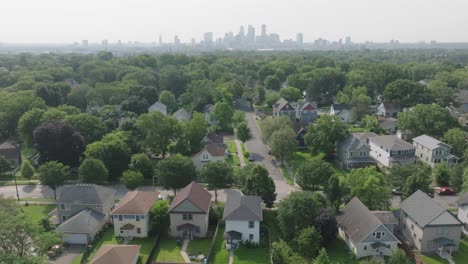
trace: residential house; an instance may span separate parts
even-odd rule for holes
[[[187,121],[191,119],[192,117],[192,116],[191,112],[190,112],[184,108],[180,108],[182,109],[177,110],[172,116],[178,120],[181,121]]]
[[[10,161],[13,165],[14,167],[18,168],[21,164],[21,155],[20,146],[14,143],[6,141],[1,144],[0,145],[0,156],[4,156],[6,160]]]
[[[383,101],[378,107],[377,111],[377,115],[384,117],[391,117],[396,118],[398,114],[401,110],[400,104],[397,102],[387,101]]]
[[[386,167],[391,167],[400,165],[404,165],[415,164],[417,159],[415,155],[415,147],[411,144],[399,138],[395,135],[382,135],[369,138],[370,156],[376,160],[379,165]]]
[[[397,130],[397,119],[392,117],[379,117],[378,121],[380,126],[385,132],[387,134],[395,134]]]
[[[273,108],[273,115],[274,117],[287,116],[294,122],[296,121],[296,109],[287,101],[283,98],[281,98],[272,106]]]
[[[457,214],[458,219],[461,221],[464,226],[464,230],[467,231],[468,229],[468,192],[467,192],[457,200],[458,209]]]
[[[158,101],[156,102],[148,108],[148,112],[157,111],[158,111],[164,114],[165,115],[167,115],[167,106],[164,104]]]
[[[400,204],[401,210],[399,224],[399,230],[412,245],[418,250],[423,253],[440,252],[447,252],[451,254],[454,251],[458,250],[462,229],[462,223],[451,213],[436,202],[422,191],[418,190]]]
[[[358,133],[353,133],[349,135],[344,139],[337,143],[337,159],[339,166],[343,169],[349,170],[355,168],[364,167],[375,164],[376,162],[370,155],[369,139],[378,135],[372,132],[360,132]]]
[[[131,191],[125,195],[111,213],[113,217],[114,231],[115,236],[136,237],[147,237],[151,228],[150,210],[155,202],[157,201],[159,194],[158,192],[146,191]]]
[[[214,111],[215,107],[214,105],[210,104],[209,104],[204,107],[204,113],[205,119],[209,125],[214,125],[218,124],[218,122],[213,116]]]
[[[335,116],[337,116],[340,120],[341,121],[345,123],[351,123],[355,121],[355,119],[352,112],[352,106],[349,104],[332,104],[330,108],[330,115]]]
[[[296,118],[299,122],[309,124],[307,123],[315,122],[318,116],[317,109],[317,104],[314,102],[298,102],[294,107],[296,110]]]
[[[449,153],[453,147],[436,139],[424,134],[413,139],[413,144],[416,148],[416,156],[423,162],[429,165],[433,168],[440,162],[446,162],[447,166],[452,166],[457,163],[459,158]]]
[[[103,244],[95,254],[89,264],[135,264],[138,262],[141,245],[121,245]]]
[[[62,233],[62,237],[64,242],[72,244],[86,244],[92,241],[97,232],[101,230],[104,225],[108,222],[110,214],[115,202],[115,190],[105,187],[93,184],[77,184],[73,185],[67,185],[59,188],[57,199],[57,214],[59,225],[55,231]]]
[[[297,148],[303,149],[307,147],[305,141],[305,135],[307,134],[307,130],[308,124],[306,123],[300,122],[296,122],[294,123],[293,124],[293,128],[296,134],[297,146]]]
[[[225,222],[225,239],[232,243],[236,244],[241,241],[249,241],[253,243],[260,243],[260,223],[263,219],[262,208],[262,200],[260,196],[246,196],[239,191],[230,189],[231,190],[226,190],[227,194],[227,199],[224,208],[223,219]]]
[[[455,100],[456,103],[459,107],[459,111],[463,113],[468,113],[468,90],[461,90]]]
[[[217,134],[213,132],[209,132],[204,138],[202,142],[202,143],[206,145],[209,144],[214,144],[220,146],[225,146],[224,143],[224,136],[221,134]]]
[[[169,209],[170,221],[170,235],[173,237],[186,237],[190,238],[197,237],[206,237],[208,228],[209,210],[210,210],[212,194],[205,190],[201,185],[194,181],[177,193],[172,202]]]
[[[351,251],[355,254],[357,259],[372,256],[391,256],[398,248],[399,241],[393,234],[393,230],[387,227],[392,225],[381,221],[378,216],[369,210],[359,199],[355,197],[337,214],[337,219],[339,230],[339,234],[343,239]],[[379,211],[379,217],[385,215],[384,220],[388,219],[389,212],[382,213],[384,212]]]
[[[207,163],[219,161],[223,161],[228,157],[229,153],[228,149],[226,147],[215,144],[207,144],[197,153],[191,156],[191,158],[197,170],[201,170]]]

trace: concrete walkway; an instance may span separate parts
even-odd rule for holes
[[[231,249],[229,255],[229,260],[228,264],[233,264],[234,251],[235,250]]]
[[[180,252],[182,257],[183,257],[185,263],[191,263],[191,262],[188,255],[186,251],[187,251],[187,248],[190,241],[189,239],[184,239],[182,247],[181,252]]]
[[[442,258],[448,261],[449,263],[450,264],[456,264],[452,258],[452,256],[448,253],[444,251],[441,254],[438,250],[437,253],[437,254]]]
[[[237,153],[240,163],[241,167],[244,167],[246,164],[244,159],[241,145],[241,141],[237,139],[235,139],[236,149],[237,149]]]

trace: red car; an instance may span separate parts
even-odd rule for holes
[[[437,194],[442,195],[453,195],[457,193],[453,188],[449,187],[441,187],[436,190],[436,192]]]

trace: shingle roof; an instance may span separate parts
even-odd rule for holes
[[[208,213],[211,202],[212,194],[206,190],[197,182],[194,181],[188,185],[177,193],[172,202],[169,209],[169,213],[171,211],[181,203],[186,200],[188,200],[196,206],[201,210],[206,213]]]
[[[103,244],[95,254],[93,258],[90,262],[90,264],[127,264],[132,263],[138,257],[141,246],[139,245],[117,245]]]
[[[224,139],[223,135],[219,135],[215,133],[211,132],[207,134],[206,137],[211,143],[216,144],[222,144],[224,143]]]
[[[456,102],[463,104],[464,104],[468,103],[468,90],[461,90],[456,98]]]
[[[456,202],[459,206],[466,204],[468,204],[468,192],[467,192],[463,194]]]
[[[0,155],[6,156],[5,157],[6,159],[15,160],[20,158],[20,150],[19,146],[13,143],[7,141],[0,144]]]
[[[397,119],[396,119],[392,117],[384,117],[386,118],[379,119],[379,123],[382,128],[387,131],[391,130],[395,130],[397,126]]]
[[[282,110],[285,106],[289,104],[290,103],[283,98],[281,98],[273,105],[274,111],[278,112]],[[289,110],[294,110],[293,106],[291,104],[291,108],[293,108]]]
[[[415,146],[399,138],[395,135],[383,135],[379,136],[375,136],[370,140],[380,146],[381,145],[387,149],[390,150],[408,150],[415,149]]]
[[[349,135],[343,140],[338,143],[340,147],[341,147],[348,150],[356,150],[367,144],[367,139],[373,137],[377,136],[378,135],[372,132],[359,132],[357,133],[353,133]]]
[[[337,221],[341,229],[343,229],[348,235],[355,244],[359,243],[364,239],[374,230],[383,223],[355,196],[341,211],[337,216]]]
[[[451,146],[434,138],[424,134],[412,139],[414,143],[415,142],[428,148],[432,150],[440,147],[445,148],[450,150],[451,148]]]
[[[226,190],[227,194],[227,199],[226,203],[224,207],[223,220],[253,221],[263,221],[262,208],[262,202],[261,197],[257,196],[247,196],[243,195],[240,191],[230,189]]]
[[[173,114],[173,117],[180,121],[187,121],[191,119],[192,115],[189,111],[184,108],[182,108],[178,110]]]
[[[224,156],[226,152],[226,148],[218,145],[219,144],[207,144],[197,153],[191,156],[196,156],[206,150],[209,153],[213,156],[216,157]]]
[[[332,104],[332,106],[335,111],[350,110],[352,109],[352,106],[349,104],[345,104],[335,103],[337,104]]]
[[[382,223],[387,224],[394,223],[398,223],[398,221],[395,215],[392,211],[372,211],[372,212]]]
[[[210,112],[214,111],[214,106],[213,104],[209,104],[204,107],[204,112],[212,113]]]
[[[400,111],[400,104],[399,102],[389,101],[386,101],[382,102],[382,103],[384,107],[387,111],[391,110],[398,111],[396,112]]]
[[[89,234],[95,231],[96,227],[102,224],[102,221],[104,221],[105,215],[90,209],[84,209],[77,213],[60,224],[55,230],[62,233],[72,233]]]
[[[164,104],[158,101],[156,102],[148,108],[148,111],[159,111],[164,113],[164,115],[167,111],[167,106]]]
[[[147,214],[150,210],[152,206],[158,198],[159,194],[158,192],[146,191],[131,191],[126,194],[121,200],[112,212],[112,214]]]
[[[402,211],[403,211],[420,226],[423,227],[430,225],[459,225],[461,224],[454,216],[447,212],[447,210],[441,206],[426,194],[419,190],[418,190],[402,202],[400,206]],[[446,213],[450,215],[444,214]]]
[[[115,190],[106,187],[93,184],[76,184],[72,185],[67,185],[60,187],[58,191],[58,195],[57,204],[78,204],[89,205],[104,204],[109,199],[113,199],[116,192]]]

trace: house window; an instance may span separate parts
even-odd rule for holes
[[[101,206],[100,205],[96,205],[96,208],[100,208]]]
[[[204,153],[203,154],[202,159],[204,160],[208,160],[209,158],[208,154]]]
[[[140,218],[141,219],[143,220],[144,219],[144,215],[141,215]]]
[[[254,221],[249,221],[248,225],[250,229],[251,228],[254,228]]]
[[[68,216],[64,216],[66,215],[62,216],[62,222],[66,221]]]
[[[442,227],[438,227],[437,230],[437,234],[440,235],[444,234],[444,228]]]
[[[61,209],[64,210],[70,210],[70,205],[68,204],[61,204]]]
[[[122,222],[122,215],[120,215],[118,217],[120,222],[121,220]]]
[[[380,232],[376,232],[376,239],[380,239],[382,235],[382,233]]]
[[[136,221],[140,221],[140,216],[138,215],[136,215]]]
[[[432,241],[428,241],[428,246],[431,250],[434,246],[434,245]]]
[[[253,234],[249,234],[249,240],[253,240],[254,239],[254,235]]]
[[[192,219],[192,214],[183,214],[183,220],[192,220],[193,218]]]
[[[364,246],[363,250],[366,251],[367,250],[367,246]]]
[[[137,228],[137,234],[141,234],[141,228]]]
[[[120,233],[123,233],[122,227],[120,227]]]

